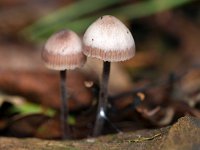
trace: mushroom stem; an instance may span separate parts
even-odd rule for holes
[[[107,106],[108,94],[108,83],[110,71],[110,62],[107,62],[107,61],[103,63],[103,70],[102,77],[102,81],[100,85],[99,101],[98,104],[97,114],[94,130],[93,136],[96,136],[100,135],[103,128],[105,115]]]
[[[65,83],[66,85],[66,72],[67,72],[66,70],[62,70],[61,72],[60,70],[60,82],[61,98],[61,117],[60,115],[61,119],[60,117],[61,121],[61,126],[62,138],[65,139],[67,138],[67,129],[66,125],[67,127],[66,123],[68,115],[68,111],[67,98],[67,91]]]

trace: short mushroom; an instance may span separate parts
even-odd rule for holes
[[[110,62],[115,62],[124,61],[132,58],[135,54],[135,43],[132,35],[128,28],[118,19],[116,17],[108,15],[106,15],[97,19],[94,23],[89,26],[84,35],[83,40],[83,44],[84,48],[83,52],[86,56],[91,57],[97,58],[103,60],[103,67],[102,80],[100,86],[99,103],[98,105],[97,116],[93,135],[96,136],[100,134],[104,124],[104,120],[106,109],[108,93],[107,91],[110,69]],[[117,78],[116,81],[117,83]]]
[[[67,90],[65,85],[66,79],[66,70],[70,70],[81,67],[83,66],[86,60],[85,56],[82,52],[82,43],[79,37],[75,32],[68,30],[63,30],[61,31],[56,33],[51,36],[47,41],[45,45],[41,55],[46,67],[50,69],[56,70],[60,71],[60,77],[61,97],[61,127],[63,131],[63,138],[66,138],[66,122],[68,115],[67,93]]]

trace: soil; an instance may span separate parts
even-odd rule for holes
[[[146,149],[151,150],[167,150],[171,149],[176,150],[199,150],[200,146],[200,119],[188,116],[186,116],[179,119],[174,125],[166,127],[160,129],[150,130],[142,130],[134,132],[121,133],[103,136],[96,138],[89,138],[80,140],[60,141],[47,140],[43,140],[32,138],[26,138],[22,139],[3,137],[0,138],[0,149],[5,150],[31,150],[35,149],[40,150],[62,150],[66,149],[71,150],[86,150],[90,149],[97,150],[107,149],[111,150],[126,149],[142,150]]]

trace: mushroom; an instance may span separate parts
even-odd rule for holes
[[[101,60],[103,60],[103,67],[102,80],[100,84],[100,89],[99,100],[95,125],[93,136],[97,136],[100,134],[104,124],[104,114],[106,114],[106,109],[108,93],[107,91],[110,69],[110,64],[111,62],[115,62],[124,61],[130,59],[134,56],[135,52],[135,43],[131,33],[129,30],[120,20],[113,16],[107,15],[106,15],[99,18],[93,23],[89,26],[85,33],[83,37],[83,52],[86,56],[91,57],[97,58]],[[116,81],[117,83],[117,78]]]
[[[63,30],[61,31],[56,33],[51,36],[47,41],[42,52],[41,56],[47,68],[60,71],[60,78],[61,98],[61,128],[63,132],[63,138],[66,138],[66,122],[68,115],[67,93],[67,89],[65,85],[66,81],[66,76],[67,70],[70,70],[81,67],[83,66],[86,60],[85,56],[82,52],[82,43],[79,37],[75,32],[68,30]]]

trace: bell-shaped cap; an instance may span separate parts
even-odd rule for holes
[[[82,43],[79,37],[75,32],[68,30],[63,30],[61,31],[56,33],[51,36],[47,41],[42,52],[42,59],[45,63],[46,66],[51,69],[57,70],[74,69],[83,66],[86,60],[86,58],[82,51]]]
[[[124,61],[129,59],[133,57],[135,53],[135,43],[132,35],[128,28],[118,19],[113,16],[107,15],[101,17],[94,22],[94,23],[89,26],[84,35],[83,40],[84,49],[83,51],[85,55],[89,57],[93,57],[104,60],[105,61],[113,62]]]

